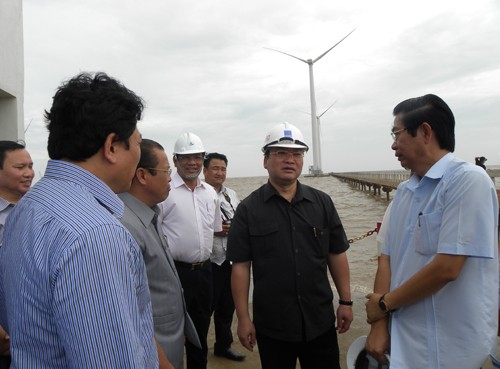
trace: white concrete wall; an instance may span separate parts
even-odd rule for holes
[[[23,112],[24,94],[24,68],[23,33],[22,0],[0,0],[0,139],[6,139],[11,140],[24,139],[24,116]]]

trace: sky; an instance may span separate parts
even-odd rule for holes
[[[25,84],[25,141],[34,161],[37,178],[43,174],[48,158],[46,150],[47,132],[43,118],[44,109],[50,109],[54,92],[61,83],[79,73],[102,71],[119,80],[146,101],[145,115],[138,126],[143,136],[161,142],[171,160],[175,140],[185,131],[199,135],[207,151],[225,153],[229,158],[228,177],[266,176],[261,149],[266,134],[274,125],[287,121],[301,130],[307,143],[312,146],[310,94],[308,65],[296,59],[267,49],[277,49],[303,59],[315,59],[354,29],[352,34],[314,64],[314,83],[318,116],[334,103],[320,118],[321,163],[323,172],[369,171],[401,169],[391,149],[392,108],[400,101],[430,93],[437,94],[449,104],[456,117],[456,155],[473,163],[475,156],[486,156],[487,166],[500,164],[500,2],[496,0],[457,1],[453,0],[388,1],[356,0],[345,1],[323,0],[258,0],[246,1],[224,0],[23,0]],[[311,149],[304,159],[303,175],[314,162]]]

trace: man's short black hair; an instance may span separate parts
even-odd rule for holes
[[[228,161],[227,157],[223,154],[222,154],[215,152],[213,153],[209,153],[205,155],[204,161],[203,165],[205,169],[208,169],[209,165],[211,160],[215,159],[224,161],[227,167],[228,163]]]
[[[123,141],[128,145],[130,137],[136,129],[137,122],[141,117],[144,107],[142,99],[118,81],[103,73],[97,73],[93,76],[88,73],[82,73],[63,83],[58,89],[53,99],[53,103],[50,111],[45,111],[45,118],[49,132],[48,147],[48,154],[51,159],[67,159],[79,162],[91,157],[102,147],[109,134],[114,133],[118,136],[117,141]]]
[[[25,149],[25,143],[22,141],[18,141],[0,140],[0,169],[3,169],[4,164],[7,152],[15,151],[16,150]]]
[[[428,94],[423,96],[409,99],[403,101],[396,106],[393,111],[394,116],[401,114],[401,119],[404,126],[409,134],[415,137],[418,128],[425,122],[429,124],[435,133],[440,148],[453,153],[455,145],[455,137],[454,133],[455,121],[453,113],[447,104],[438,96],[432,94]]]
[[[158,172],[151,168],[155,168],[158,164],[158,157],[154,154],[153,150],[158,149],[164,151],[162,145],[155,141],[148,139],[143,138],[140,146],[141,150],[141,154],[139,162],[136,168],[143,168],[148,170],[153,176]]]

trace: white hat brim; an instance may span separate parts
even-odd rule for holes
[[[355,362],[360,352],[365,348],[365,344],[367,337],[366,335],[358,337],[351,345],[350,345],[348,350],[346,359],[347,363],[347,368],[350,369],[354,369],[355,367]]]

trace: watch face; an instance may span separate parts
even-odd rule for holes
[[[383,301],[383,297],[379,302],[379,306],[380,308],[383,312],[387,312],[387,307],[384,300]]]

